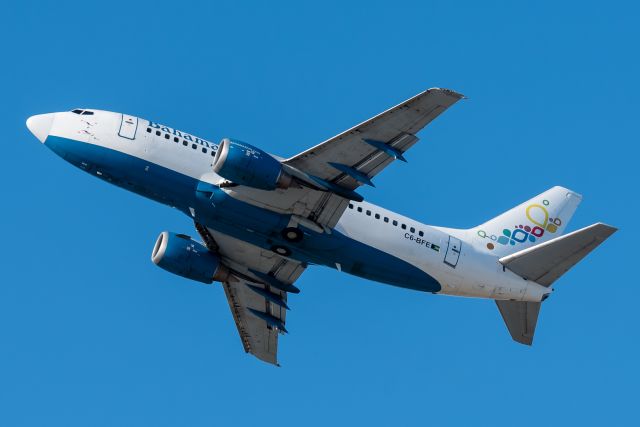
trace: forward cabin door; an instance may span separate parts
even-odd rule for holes
[[[446,254],[445,256],[444,263],[454,268],[455,268],[459,260],[461,249],[461,240],[452,236],[449,236],[449,240]]]
[[[136,136],[138,125],[138,118],[130,115],[122,114],[120,126],[118,133],[118,135],[122,137],[130,140],[134,140]]]

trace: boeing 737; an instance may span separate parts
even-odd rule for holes
[[[362,185],[374,186],[372,179],[395,160],[405,161],[406,152],[418,141],[417,133],[464,96],[452,90],[433,88],[288,159],[277,156],[242,141],[226,138],[217,144],[165,125],[126,114],[90,109],[34,115],[25,123],[35,137],[67,162],[103,180],[179,210],[190,218],[200,239],[167,231],[160,233],[150,255],[153,262],[166,271],[201,283],[221,282],[244,349],[261,360],[277,365],[278,336],[286,332],[287,294],[300,292],[294,283],[309,265],[323,265],[346,273],[390,285],[437,294],[494,299],[513,340],[531,346],[541,304],[551,294],[553,282],[617,230],[601,222],[563,235],[582,197],[574,191],[557,186],[474,228],[456,229],[428,225],[367,202],[356,190]]]

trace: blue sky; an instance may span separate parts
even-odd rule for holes
[[[632,425],[639,385],[638,279],[635,268],[638,204],[638,8],[631,2],[308,2],[109,2],[14,2],[4,5],[0,34],[3,56],[0,78],[4,154],[0,174],[3,195],[0,298],[0,424],[13,426],[268,425],[513,425]],[[543,306],[533,348],[513,344],[493,302],[430,295],[380,285],[321,268],[309,269],[298,282],[303,292],[290,298],[289,335],[281,340],[279,369],[243,354],[221,287],[197,285],[164,272],[149,262],[151,248],[160,230],[192,233],[189,219],[170,209],[105,184],[68,165],[36,141],[23,124],[29,115],[83,106],[124,112],[165,123],[215,141],[229,135],[283,156],[292,155],[431,86],[448,87],[468,95],[424,131],[405,163],[394,164],[376,179],[377,188],[362,191],[368,200],[433,225],[472,227],[554,185],[563,185],[585,195],[569,229],[604,220],[622,230],[556,284],[556,292]]]

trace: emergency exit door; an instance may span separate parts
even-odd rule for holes
[[[120,136],[127,139],[134,140],[136,135],[138,124],[138,118],[133,116],[122,114],[121,122],[118,134]]]
[[[461,251],[461,240],[452,236],[449,236],[447,251],[445,255],[444,263],[454,268],[456,267],[459,260],[460,255]]]

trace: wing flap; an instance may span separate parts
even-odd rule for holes
[[[515,273],[525,278],[545,286],[549,286],[615,232],[617,228],[601,223],[597,223],[592,225],[507,256],[500,258],[499,262]]]

